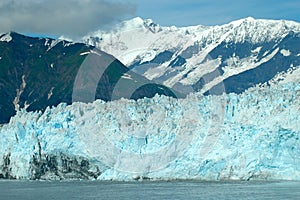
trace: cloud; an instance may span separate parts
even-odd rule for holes
[[[81,36],[91,31],[94,31],[113,22],[115,22],[126,17],[134,15],[135,11],[135,4],[122,3],[117,1],[101,0],[53,0],[49,1],[43,0],[2,0],[0,3],[0,31],[3,32],[12,31],[44,34],[59,35],[63,35],[75,37]]]

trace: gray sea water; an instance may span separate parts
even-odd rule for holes
[[[47,200],[54,199],[103,199],[107,200],[114,199],[128,199],[132,200],[143,199],[202,199],[255,199],[300,199],[300,182],[259,182],[255,181],[245,182],[209,182],[187,181],[153,182],[111,182],[89,181],[47,182],[49,181],[0,181],[0,199],[7,200],[23,199],[28,200],[43,199]]]

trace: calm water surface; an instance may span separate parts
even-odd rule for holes
[[[0,199],[6,200],[23,199],[27,200],[42,199],[48,200],[51,199],[128,199],[132,200],[143,199],[273,199],[300,199],[300,182],[258,182],[254,181],[246,182],[208,182],[186,181],[156,182],[134,182],[130,183],[124,182],[110,182],[88,181],[51,182],[43,181],[0,181]]]

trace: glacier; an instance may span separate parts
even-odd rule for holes
[[[300,84],[291,82],[280,85],[252,88],[241,94],[225,94],[218,96],[204,96],[199,93],[190,94],[185,99],[177,99],[156,95],[153,99],[146,98],[135,101],[124,99],[108,102],[97,100],[89,104],[76,102],[68,106],[63,103],[56,107],[48,108],[43,112],[28,112],[21,110],[6,124],[0,126],[0,177],[15,179],[38,179],[53,180],[70,179],[115,180],[119,181],[143,179],[159,180],[182,179],[217,180],[300,180],[300,115]]]

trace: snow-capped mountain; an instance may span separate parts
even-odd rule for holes
[[[149,79],[153,80],[186,93],[190,91],[199,91],[213,93],[233,92],[240,93],[251,87],[260,84],[268,84],[277,83],[283,79],[290,80],[295,78],[299,78],[300,54],[300,24],[292,21],[278,20],[258,20],[250,17],[219,26],[197,26],[177,28],[178,27],[163,27],[155,23],[151,20],[144,20],[140,18],[136,18],[122,23],[116,26],[110,31],[100,31],[90,34],[83,38],[84,42],[95,46],[113,55],[135,72],[143,75]]]
[[[225,94],[218,96],[204,96],[200,94],[192,94],[184,99],[176,99],[158,95],[151,99],[146,98],[135,101],[123,99],[111,102],[97,101],[88,104],[82,103],[74,103],[69,106],[61,104],[57,107],[41,112],[34,112],[28,113],[23,110],[17,113],[7,125],[0,126],[0,178],[35,179],[75,179],[124,180],[131,180],[143,178],[158,179],[243,180],[300,180],[300,119],[299,112],[300,98],[299,82],[249,90],[241,94]]]
[[[144,97],[150,97],[159,94],[172,95],[173,93],[165,87],[161,85],[156,85],[152,83],[145,78],[135,73],[128,73],[129,69],[112,56],[91,46],[81,43],[73,43],[62,40],[57,40],[46,38],[34,38],[11,32],[0,36],[0,123],[7,123],[11,117],[21,108],[25,108],[29,111],[45,110],[47,106],[55,106],[63,102],[70,104],[77,101],[86,102],[91,102],[98,98],[107,101],[124,97],[136,99]],[[145,86],[140,89],[140,85]],[[115,87],[121,85],[118,89]]]
[[[118,25],[110,32],[100,31],[84,38],[86,43],[98,46],[100,51],[89,45],[45,38],[32,38],[13,33],[0,35],[0,118],[5,122],[15,113],[8,123],[0,125],[0,178],[33,179],[88,179],[111,180],[164,179],[235,180],[275,180],[300,180],[300,118],[299,114],[300,76],[300,29],[298,23],[287,21],[257,20],[250,18],[240,20],[221,26],[208,27],[200,26],[181,28],[159,26],[152,21],[136,18]],[[186,93],[193,91],[200,90],[181,99],[157,95],[152,98],[138,98],[152,96],[157,93],[177,97],[173,92],[163,85],[156,85],[135,72]],[[126,68],[123,64],[104,51],[111,53],[131,68]],[[91,100],[98,98],[111,101]],[[202,95],[207,94],[223,94],[219,95]]]

